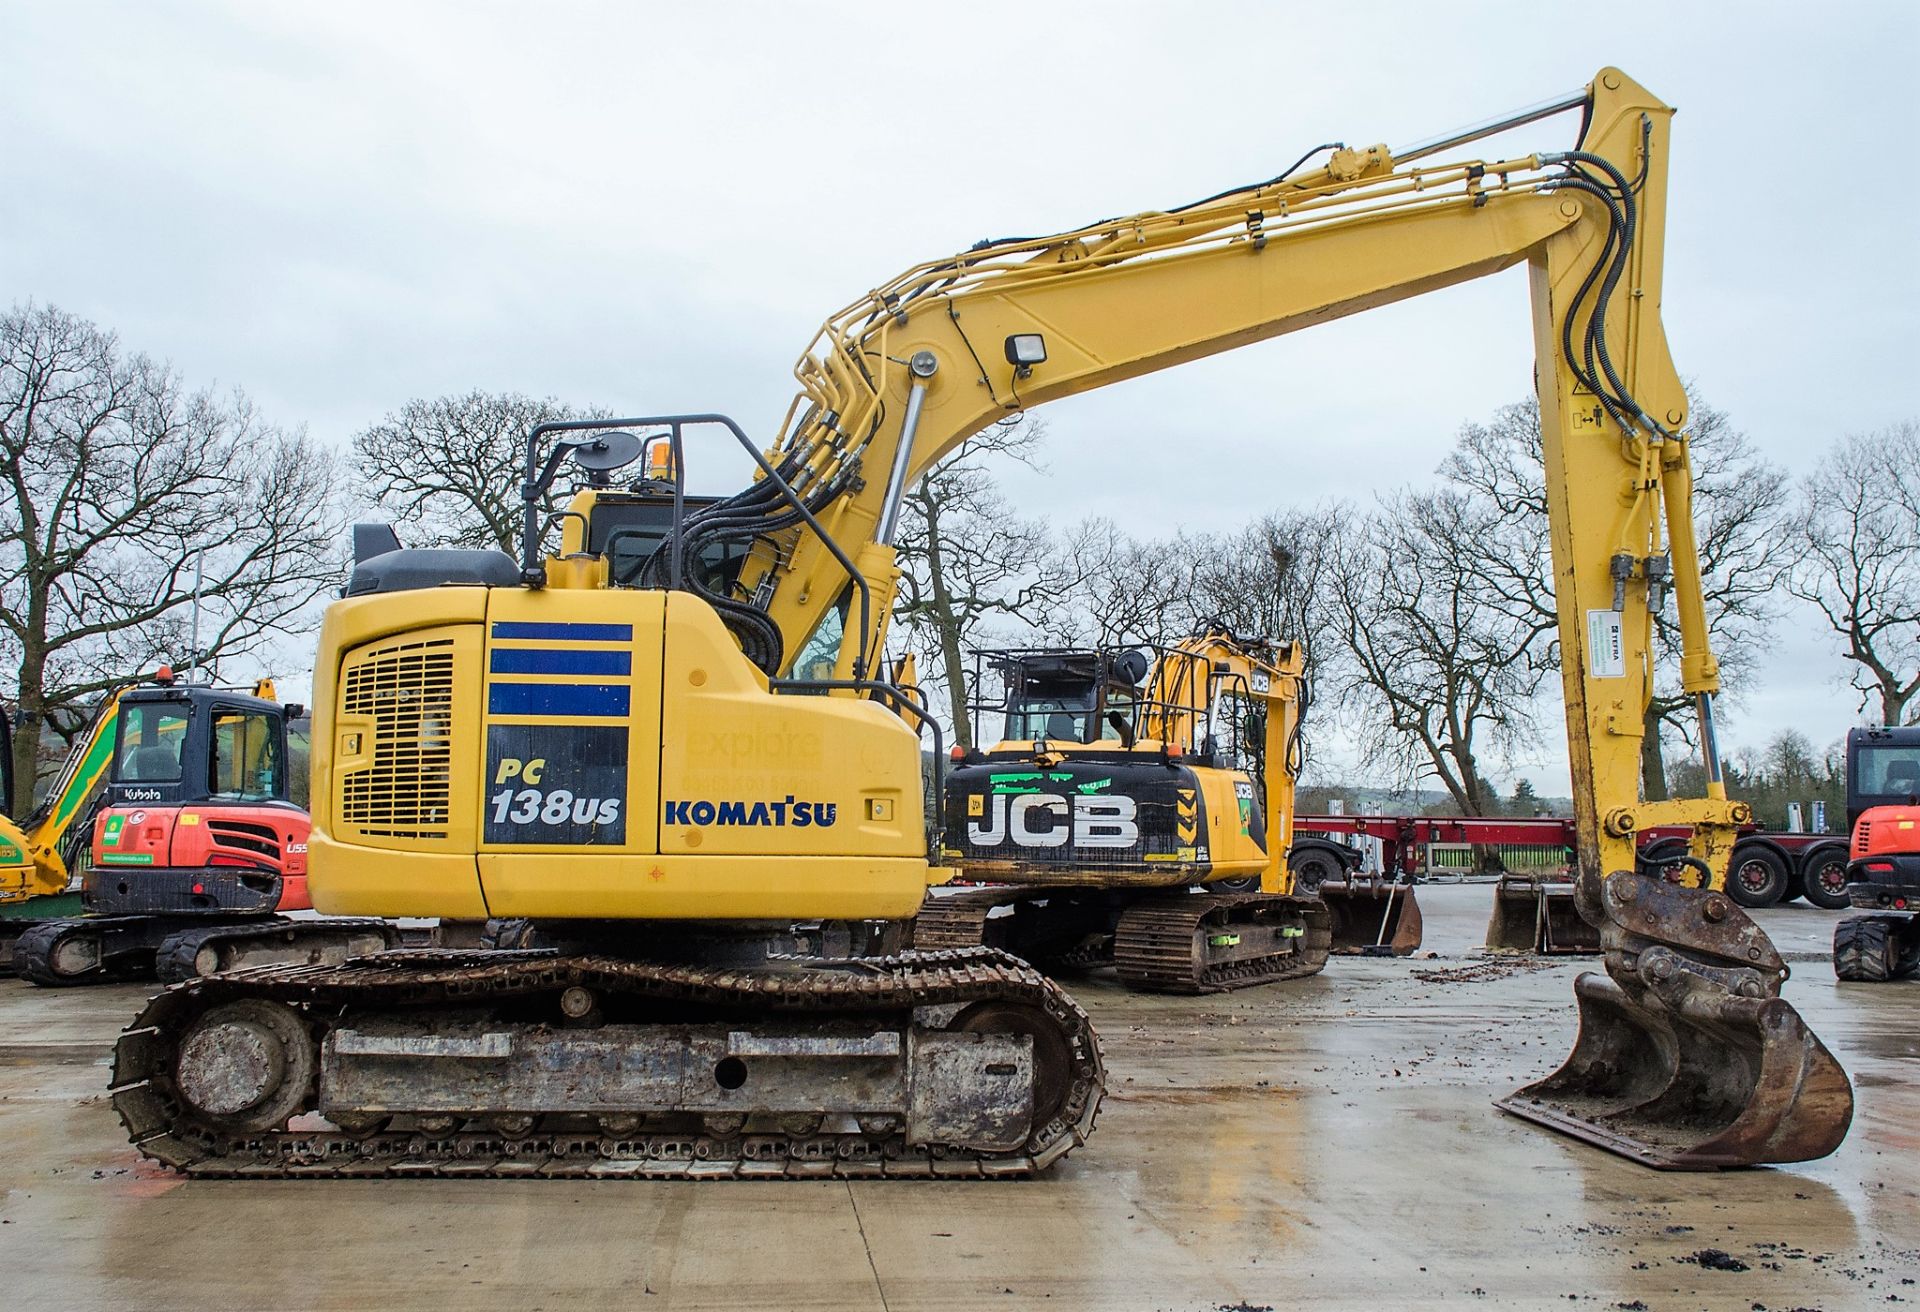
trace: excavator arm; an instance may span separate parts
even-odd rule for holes
[[[77,842],[90,838],[94,811],[111,763],[122,687],[109,690],[98,704],[86,729],[74,741],[54,781],[35,810],[18,822],[0,815],[0,916],[8,906],[18,907],[27,915],[38,911],[25,905],[28,900],[62,895],[71,881],[70,858]],[[6,792],[11,797],[11,779]]]
[[[1840,1142],[1852,1111],[1847,1077],[1777,993],[1787,971],[1765,935],[1720,893],[1736,828],[1749,812],[1724,794],[1711,709],[1719,678],[1707,636],[1691,509],[1687,403],[1660,322],[1670,108],[1616,69],[1606,68],[1580,94],[1408,149],[1335,147],[1320,165],[1174,209],[1109,220],[1056,236],[997,240],[910,270],[833,316],[796,367],[800,388],[755,488],[692,515],[680,531],[682,555],[698,549],[702,534],[752,538],[754,546],[721,616],[769,677],[835,651],[835,677],[852,685],[875,678],[899,572],[893,556],[903,493],[931,467],[983,427],[1044,403],[1522,265],[1529,269],[1547,496],[1576,823],[1579,910],[1600,929],[1609,975],[1581,977],[1581,1040],[1561,1073],[1503,1102],[1507,1109],[1655,1165],[1684,1168],[1819,1157]],[[1652,662],[1651,615],[1673,597],[1683,641],[1683,685],[1698,701],[1707,796],[1654,803],[1640,800],[1638,768]],[[1575,109],[1584,115],[1573,149],[1492,160],[1454,153],[1496,133]],[[1634,835],[1649,824],[1689,824],[1697,891],[1637,872]]]
[[[1694,854],[1719,887],[1743,805],[1728,801],[1718,777],[1711,706],[1719,680],[1706,632],[1691,514],[1686,401],[1659,322],[1669,108],[1615,69],[1603,70],[1585,92],[1548,108],[1586,110],[1577,148],[1557,154],[1431,164],[1427,157],[1537,116],[1541,110],[1409,151],[1337,148],[1322,167],[1167,212],[1141,214],[1042,239],[999,241],[907,272],[830,319],[796,370],[802,387],[770,459],[853,561],[865,587],[853,588],[828,545],[804,523],[766,534],[743,576],[743,592],[777,632],[780,670],[807,644],[838,639],[838,678],[871,678],[880,656],[898,575],[892,547],[904,490],[969,436],[1026,408],[1525,264],[1530,272],[1569,741],[1584,868],[1632,869],[1635,831],[1657,822],[1694,825]],[[1652,805],[1638,800],[1639,748],[1651,669],[1650,611],[1671,593],[1679,610],[1685,687],[1699,699],[1709,776],[1707,797]]]

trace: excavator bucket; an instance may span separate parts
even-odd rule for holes
[[[1485,938],[1486,948],[1555,955],[1599,954],[1601,947],[1599,931],[1580,916],[1575,904],[1573,882],[1566,880],[1545,880],[1530,876],[1502,875],[1495,889],[1494,903]]]
[[[1316,892],[1327,907],[1331,921],[1332,953],[1346,955],[1408,956],[1423,942],[1423,917],[1411,884],[1397,884],[1376,876],[1323,882]]]
[[[1599,930],[1608,973],[1583,973],[1575,982],[1580,1025],[1574,1051],[1558,1071],[1496,1103],[1500,1109],[1658,1169],[1705,1170],[1811,1160],[1831,1153],[1845,1137],[1853,1110],[1852,1087],[1842,1067],[1778,992],[1788,970],[1764,932],[1720,892],[1682,887],[1628,871],[1607,877],[1583,876],[1575,888],[1580,910]]]

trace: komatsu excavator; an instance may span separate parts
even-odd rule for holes
[[[1782,997],[1782,958],[1721,888],[1741,805],[1725,798],[1710,709],[1715,688],[1689,503],[1688,410],[1659,322],[1670,109],[1614,68],[1574,96],[1408,149],[1333,147],[1259,184],[1050,237],[997,239],[908,271],[832,317],[797,367],[801,392],[765,453],[730,419],[695,413],[536,427],[527,438],[522,554],[395,550],[365,558],[324,618],[316,664],[310,889],[325,913],[530,919],[535,948],[486,954],[396,951],[332,967],[266,967],[186,982],[152,1000],[117,1044],[112,1101],[142,1153],[190,1173],[768,1176],[1023,1175],[1047,1167],[1089,1134],[1105,1082],[1095,1033],[1064,990],[989,948],[837,962],[778,957],[794,920],[906,920],[944,873],[928,856],[919,704],[881,677],[903,492],[969,435],[1015,411],[1520,265],[1530,276],[1584,915],[1601,927],[1607,973],[1580,977],[1581,1037],[1562,1071],[1502,1101],[1505,1109],[1656,1167],[1699,1168],[1816,1158],[1839,1144],[1852,1114],[1849,1080]],[[1687,689],[1700,699],[1708,797],[1644,804],[1636,792],[1652,606],[1677,603]],[[745,492],[696,506],[682,492],[694,441],[737,441],[760,465]],[[1694,888],[1637,873],[1632,834],[1654,822],[1691,825]],[[1564,111],[1581,117],[1572,149],[1500,159],[1465,152],[1472,141]],[[639,433],[670,445],[671,495],[621,490],[610,473],[641,453]],[[570,452],[592,476],[562,516],[558,554],[544,553],[543,497]]]
[[[1418,912],[1410,892],[1386,884],[1363,917],[1338,884],[1331,902],[1296,892],[1285,861],[1292,835],[1304,659],[1296,645],[1244,639],[1216,625],[1164,649],[1147,644],[1087,650],[1005,650],[981,653],[1001,687],[1000,711],[1003,740],[985,751],[955,752],[946,790],[943,855],[966,877],[993,887],[930,893],[914,923],[916,948],[993,945],[1052,970],[1112,963],[1129,987],[1196,994],[1261,984],[1318,972],[1332,950],[1394,938],[1418,946]],[[1388,936],[1382,921],[1396,916],[1401,932]]]

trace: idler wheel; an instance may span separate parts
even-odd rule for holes
[[[307,1105],[317,1069],[317,1051],[309,1031],[299,1015],[283,1005],[258,999],[248,999],[216,1006],[192,1025],[182,1042],[175,1063],[175,1082],[182,1100],[205,1119],[226,1130],[257,1131],[279,1128]]]
[[[1021,1003],[991,1001],[976,1003],[960,1012],[948,1028],[954,1031],[982,1033],[1025,1034],[1033,1040],[1034,1098],[1033,1129],[1040,1130],[1059,1116],[1071,1091],[1074,1064],[1071,1049],[1059,1026],[1041,1010]]]

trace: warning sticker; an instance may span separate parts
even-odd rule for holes
[[[1588,612],[1588,645],[1590,678],[1611,678],[1624,677],[1626,673],[1622,614],[1609,609],[1595,609]]]

